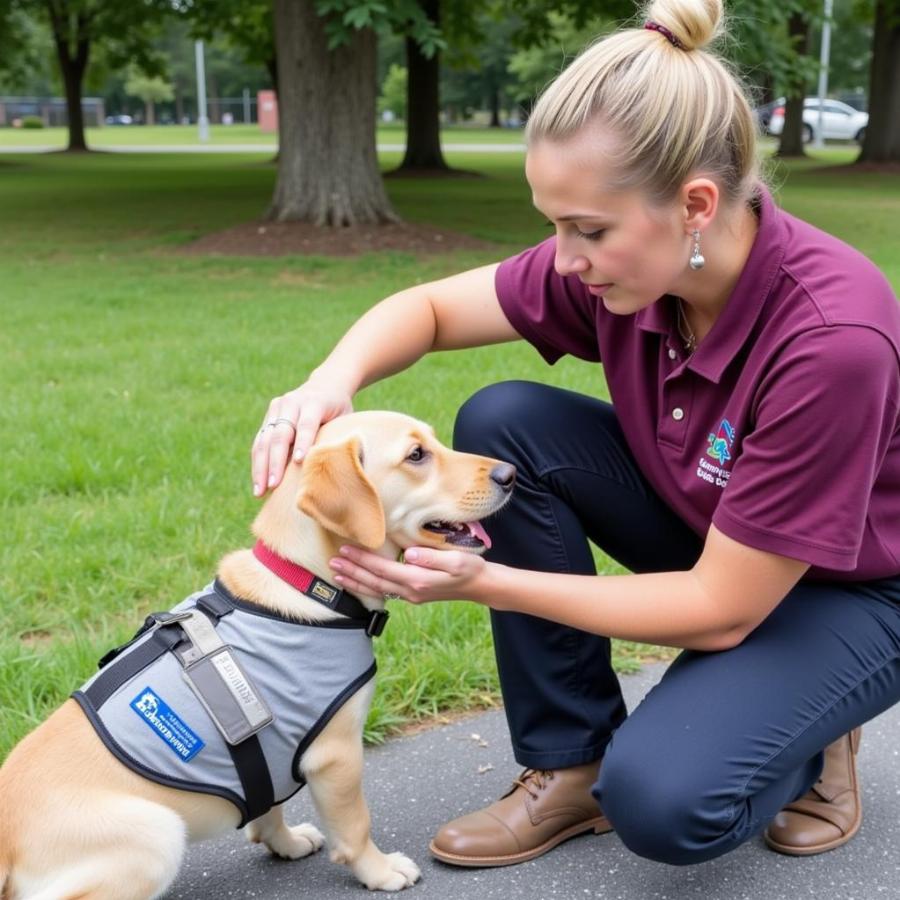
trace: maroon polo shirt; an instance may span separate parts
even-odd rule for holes
[[[711,524],[740,543],[810,563],[807,579],[864,580],[900,575],[900,308],[886,279],[869,260],[841,241],[778,209],[765,189],[761,189],[758,233],[745,267],[722,313],[692,356],[685,355],[676,328],[674,298],[668,295],[633,315],[614,315],[574,276],[560,276],[554,269],[555,237],[501,263],[495,282],[502,309],[514,328],[552,364],[565,354],[602,362],[611,397],[630,449],[646,478],[670,507],[701,537]]]

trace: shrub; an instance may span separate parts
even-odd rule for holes
[[[44,128],[44,121],[38,116],[30,115],[22,118],[22,128],[29,129],[40,129]]]

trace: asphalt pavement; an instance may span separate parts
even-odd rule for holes
[[[811,858],[784,857],[767,849],[759,837],[722,858],[696,866],[674,867],[639,858],[626,849],[614,834],[577,836],[543,857],[515,866],[492,869],[464,869],[445,865],[433,859],[426,848],[434,832],[445,821],[488,804],[504,793],[519,770],[511,754],[505,717],[499,709],[366,749],[365,788],[372,816],[374,841],[385,852],[402,851],[422,869],[422,880],[403,894],[413,900],[701,900],[900,900],[900,709],[899,705],[865,726],[859,760],[864,819],[860,833],[843,848]],[[183,869],[164,900],[229,900],[242,898],[337,900],[365,896],[365,890],[345,868],[329,862],[326,848],[313,856],[293,862],[271,858],[263,846],[248,844],[240,831],[188,849]],[[637,675],[622,677],[626,702],[631,709],[663,674],[664,664],[653,664]],[[318,820],[306,789],[285,805],[288,824]]]

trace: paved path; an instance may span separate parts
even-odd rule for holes
[[[255,153],[273,154],[277,148],[274,144],[255,144],[219,144],[119,145],[91,147],[97,151],[119,153]],[[448,143],[441,146],[444,151],[455,152],[508,153],[523,153],[525,149],[524,144]],[[62,147],[45,145],[24,147],[0,145],[0,153],[19,154],[44,153],[62,150]],[[378,152],[401,152],[405,150],[405,144],[377,144]]]
[[[485,805],[504,793],[518,769],[511,756],[504,714],[496,710],[367,750],[365,785],[373,819],[373,836],[383,851],[402,851],[417,861],[424,878],[403,896],[415,900],[702,900],[900,900],[900,705],[866,726],[859,759],[866,820],[856,838],[840,850],[809,859],[785,857],[769,851],[758,838],[717,860],[699,866],[673,867],[644,860],[628,852],[614,834],[578,836],[540,859],[512,867],[478,870],[453,868],[434,861],[427,852],[428,840],[443,821]],[[236,832],[221,839],[190,848],[182,873],[164,900],[190,900],[242,898],[335,900],[367,896],[348,871],[329,862],[326,851],[296,862],[276,860]],[[660,676],[664,667],[659,663],[622,680],[628,708],[633,707]],[[288,822],[317,821],[307,790],[287,803]],[[479,767],[494,766],[480,775]]]

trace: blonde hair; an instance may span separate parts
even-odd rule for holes
[[[738,78],[716,54],[702,49],[724,33],[723,0],[654,0],[644,8],[644,19],[662,27],[662,31],[639,27],[623,29],[591,44],[543,91],[527,123],[524,135],[528,146],[540,139],[563,140],[578,134],[588,126],[600,126],[614,137],[613,189],[641,188],[656,204],[668,203],[691,174],[702,173],[715,179],[728,202],[748,201],[761,177],[758,158],[756,122]]]

